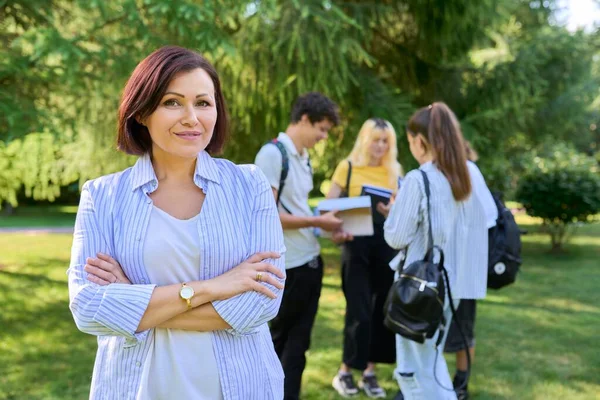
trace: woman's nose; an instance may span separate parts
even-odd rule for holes
[[[195,111],[193,107],[187,107],[185,111],[184,115],[181,121],[182,125],[192,127],[198,124],[199,121]]]

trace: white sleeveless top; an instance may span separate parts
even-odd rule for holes
[[[212,334],[208,332],[200,332],[172,329],[155,328],[153,342],[144,365],[139,398],[146,399],[181,399],[218,400],[223,398],[217,366],[212,344]],[[178,220],[164,211],[154,206],[151,215],[144,247],[144,262],[151,282],[160,286],[198,280],[200,276],[200,242],[197,222],[200,214],[188,220]]]

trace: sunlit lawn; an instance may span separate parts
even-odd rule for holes
[[[73,227],[77,210],[77,206],[53,206],[21,206],[16,208],[13,215],[4,215],[4,210],[0,210],[0,228],[7,227],[18,227],[22,228],[41,227]]]
[[[490,294],[479,306],[477,332],[478,347],[471,388],[474,399],[597,399],[600,392],[600,349],[597,331],[600,326],[600,304],[598,294],[600,282],[600,223],[581,229],[568,248],[568,252],[559,256],[547,254],[548,239],[535,233],[536,226],[528,226],[530,234],[525,237],[524,266],[516,285]],[[95,339],[76,330],[69,312],[65,270],[68,264],[71,235],[48,235],[0,234],[0,400],[58,399],[62,400],[87,398],[95,350]],[[337,247],[323,243],[327,268],[320,308],[304,378],[304,399],[338,399],[329,382],[339,365],[341,354],[341,333],[344,311],[344,301],[339,288],[339,255]],[[391,379],[392,367],[380,368],[380,378],[391,399],[397,387]]]

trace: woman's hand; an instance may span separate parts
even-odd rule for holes
[[[90,257],[86,259],[86,264],[83,269],[88,273],[87,279],[92,282],[102,286],[107,285],[112,283],[131,284],[131,283],[123,271],[119,263],[114,259],[108,255],[101,253],[97,253],[97,258],[92,258]]]
[[[340,229],[337,230],[333,232],[332,231],[331,239],[334,243],[339,244],[345,243],[345,242],[354,240],[353,235]]]
[[[387,205],[381,202],[378,202],[376,207],[377,211],[383,215],[387,218],[391,209],[392,205],[393,205],[393,201],[390,201]]]
[[[285,274],[276,267],[263,261],[266,259],[276,259],[280,258],[280,254],[276,252],[263,252],[255,254],[237,266],[223,274],[212,279],[206,281],[215,300],[221,300],[230,298],[242,293],[250,291],[256,291],[273,299],[277,296],[262,283],[267,283],[279,289],[283,289],[284,285],[277,280],[272,274],[282,279],[285,279]]]

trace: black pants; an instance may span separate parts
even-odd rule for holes
[[[302,375],[306,364],[305,352],[309,349],[311,336],[311,332],[317,311],[322,284],[323,270],[323,262],[320,256],[315,262],[287,270],[287,274],[282,301],[278,315],[271,322],[270,328],[275,350],[281,362],[285,374],[284,391],[284,400],[295,400],[299,399]]]
[[[344,334],[343,361],[349,367],[360,370],[366,369],[368,362],[379,363],[392,363],[396,362],[395,341],[395,335],[383,325],[383,307],[389,290],[394,280],[394,273],[388,265],[392,258],[396,255],[397,251],[388,246],[384,239],[382,226],[375,226],[375,236],[355,238],[352,242],[345,243],[342,253],[342,287],[346,300],[346,310]]]
[[[449,330],[444,351],[450,353],[454,353],[462,350],[466,350],[465,345],[460,331],[461,329],[466,339],[468,348],[471,348],[475,346],[475,342],[474,327],[476,315],[476,300],[470,299],[461,299],[458,307],[456,310],[456,318],[453,318]]]

